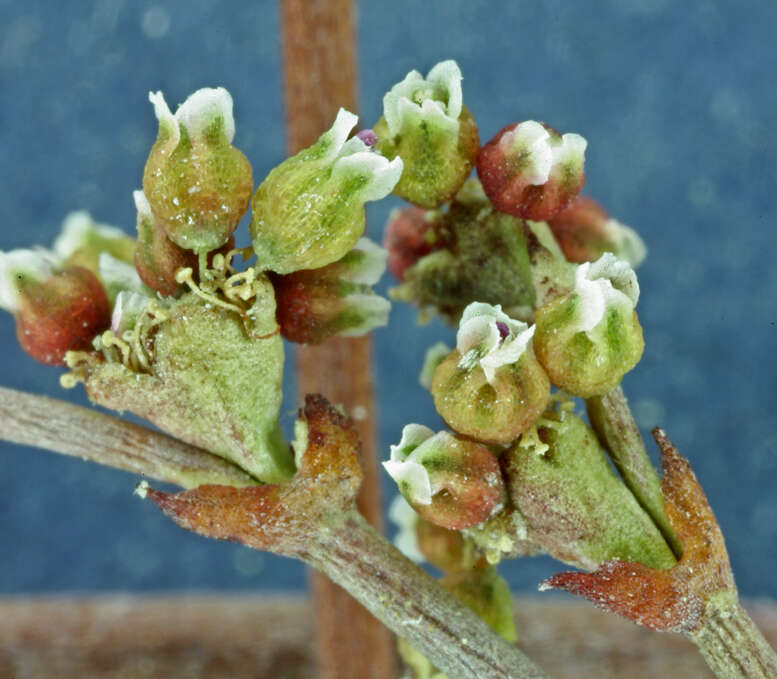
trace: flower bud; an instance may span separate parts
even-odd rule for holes
[[[384,115],[373,129],[379,138],[377,148],[388,158],[401,157],[404,162],[403,175],[394,189],[395,194],[420,207],[435,208],[452,198],[470,173],[479,149],[479,137],[474,119],[462,102],[461,73],[457,64],[451,60],[436,64],[425,78],[417,71],[412,71],[384,96]]]
[[[452,529],[461,529],[477,525],[499,510],[504,498],[504,487],[497,458],[487,447],[446,432],[433,433],[428,427],[413,424],[405,426],[400,444],[391,447],[391,458],[382,465],[397,484],[403,496],[421,517],[437,525]]]
[[[135,241],[122,230],[112,226],[95,222],[86,211],[77,211],[69,214],[64,220],[60,234],[54,242],[53,247],[54,253],[67,265],[85,267],[94,273],[99,275],[99,258],[103,252],[122,262],[132,263],[135,249]]]
[[[480,150],[477,161],[477,171],[486,193],[497,210],[522,218],[534,220],[547,220],[563,210],[578,194],[584,183],[584,154],[588,142],[580,135],[572,133],[561,135],[552,128],[542,123],[530,120],[506,126]]]
[[[536,311],[534,346],[537,357],[547,372],[553,384],[573,395],[585,398],[606,393],[617,386],[624,374],[633,368],[641,357],[644,346],[641,327],[634,309],[639,296],[639,287],[633,269],[610,253],[606,253],[594,263],[586,262],[576,268],[573,292],[551,301]]]
[[[538,418],[545,408],[549,397],[549,384],[547,376],[535,357],[530,344],[535,329],[511,318],[501,311],[501,307],[474,302],[465,308],[457,335],[457,347],[436,369],[433,380],[432,393],[437,411],[451,428],[462,434],[488,443],[503,444],[513,441]]]
[[[502,458],[507,479],[510,502],[523,518],[528,539],[540,545],[553,557],[582,569],[593,570],[606,561],[614,558],[640,562],[658,568],[669,568],[675,563],[672,552],[656,526],[612,469],[593,431],[576,415],[563,409],[548,412],[536,423],[536,429],[524,435]]]
[[[422,258],[413,266],[404,271],[404,283],[390,293],[396,298],[418,304],[422,310],[435,311],[452,323],[456,323],[467,305],[475,301],[497,304],[517,313],[531,309],[536,299],[523,223],[514,217],[495,211],[488,201],[478,181],[474,179],[466,182],[442,220],[437,235],[439,248]]]
[[[412,266],[420,259],[440,246],[438,232],[441,220],[441,214],[436,211],[429,211],[414,207],[392,210],[384,232],[383,245],[388,251],[388,267],[391,273],[399,280],[403,280],[405,270]]]
[[[337,262],[318,269],[297,271],[286,275],[275,275],[271,277],[276,293],[278,322],[283,336],[292,342],[318,344],[333,336],[360,336],[373,329],[387,324],[390,307],[390,301],[373,293],[371,286],[378,282],[385,268],[387,252],[365,237],[361,238],[353,249]]]
[[[146,285],[164,297],[180,295],[184,288],[175,278],[176,271],[184,267],[197,268],[198,258],[192,251],[183,249],[170,240],[162,227],[157,223],[147,199],[142,191],[134,191],[133,195],[137,211],[137,247],[134,259],[134,263],[139,276]]]
[[[279,483],[289,478],[294,470],[294,460],[279,425],[283,363],[283,349],[275,318],[274,290],[265,275],[249,269],[239,296],[219,296],[215,288],[218,272],[213,272],[212,287],[161,300],[120,294],[115,305],[111,331],[106,331],[95,344],[99,353],[66,355],[71,372],[63,384],[69,387],[82,380],[92,401],[105,407],[135,413],[174,437],[227,459],[263,483]],[[235,286],[222,281],[230,292]]]
[[[339,260],[355,245],[365,228],[364,203],[381,199],[390,193],[402,171],[402,159],[396,159],[390,162],[358,137],[347,138],[359,118],[353,114],[341,108],[331,129],[323,134],[316,143],[288,159],[272,170],[259,187],[252,200],[253,219],[250,226],[253,243],[260,268],[283,274],[304,269],[316,269]]]
[[[604,208],[591,198],[578,196],[568,207],[547,222],[550,227],[566,258],[570,262],[581,263],[588,261],[594,261],[606,252],[610,252],[634,268],[640,265],[646,256],[646,249],[643,241],[634,230],[609,217]]]
[[[149,93],[159,124],[159,133],[145,166],[143,181],[143,189],[157,222],[171,240],[180,247],[200,255],[215,250],[226,243],[247,210],[253,185],[251,167],[245,156],[231,144],[235,130],[232,98],[224,88],[203,88],[192,94],[172,115],[161,92]]]
[[[7,253],[0,253],[0,306],[15,315],[17,339],[23,350],[38,361],[51,365],[62,365],[65,353],[70,350],[82,350],[90,347],[93,336],[110,325],[110,310],[105,292],[98,278],[87,268],[72,266],[58,272],[54,269],[58,263],[55,257],[43,251],[15,250]]]

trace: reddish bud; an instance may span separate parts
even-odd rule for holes
[[[93,337],[110,326],[110,309],[106,294],[98,278],[90,271],[81,267],[71,267],[42,281],[29,280],[23,283],[20,289],[20,305],[16,317],[17,338],[23,350],[38,361],[51,365],[64,365],[64,356],[67,351],[90,349]]]
[[[547,222],[568,261],[578,263],[596,260],[606,252],[611,252],[634,267],[638,266],[643,260],[646,254],[645,245],[634,230],[609,217],[605,209],[590,197],[578,196],[567,208]]]
[[[415,207],[410,207],[402,210],[397,209],[393,210],[389,217],[384,234],[383,245],[389,252],[388,261],[388,268],[397,279],[404,280],[404,271],[414,265],[419,259],[440,247],[438,230],[439,221],[435,218],[439,213]]]
[[[539,221],[549,219],[565,208],[578,194],[584,183],[584,154],[587,143],[584,138],[576,134],[560,134],[547,125],[532,120],[506,126],[480,150],[477,161],[477,172],[487,196],[498,210],[521,218]]]

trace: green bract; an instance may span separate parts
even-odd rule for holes
[[[235,131],[231,95],[223,88],[203,88],[192,94],[172,115],[161,92],[148,94],[159,122],[159,132],[144,169],[143,190],[156,220],[176,245],[199,254],[210,252],[225,244],[247,210],[253,185],[251,167],[245,156],[231,144]]]
[[[405,164],[401,179],[394,190],[395,194],[421,207],[434,208],[451,199],[468,176],[474,164],[479,147],[478,130],[473,118],[462,102],[461,73],[457,64],[451,60],[438,63],[425,78],[417,71],[412,71],[384,97],[384,115],[373,128],[378,137],[378,149],[388,157],[401,157]]]
[[[251,283],[253,300],[245,315],[191,293],[162,305],[155,300],[121,294],[114,309],[112,331],[98,338],[96,345],[103,356],[71,354],[67,357],[76,377],[82,379],[92,401],[109,408],[130,411],[146,419],[173,436],[226,458],[263,482],[278,483],[288,478],[294,471],[294,462],[289,447],[283,440],[278,421],[281,399],[283,349],[275,318],[275,302],[273,288],[265,276],[258,274]]]
[[[670,568],[675,562],[673,554],[656,526],[612,469],[593,431],[577,415],[563,411],[546,413],[536,426],[536,435],[526,435],[507,453],[504,461],[511,503],[524,519],[528,539],[540,545],[555,558],[580,568],[592,571],[605,561],[615,558],[643,563],[659,569]]]
[[[632,369],[640,359],[644,346],[641,327],[634,309],[640,294],[636,277],[630,266],[610,253],[606,253],[594,263],[587,262],[576,268],[573,291],[542,306],[536,313],[535,351],[553,384],[573,395],[585,398],[606,393],[618,384],[625,373]]]
[[[251,203],[253,214],[250,230],[259,265],[262,269],[282,273],[319,268],[340,259],[355,245],[365,228],[364,203],[384,198],[395,186],[402,171],[402,159],[390,161],[370,149],[359,137],[347,138],[359,119],[355,115],[341,108],[331,129],[323,134],[316,143],[288,159],[272,170],[256,191]]]

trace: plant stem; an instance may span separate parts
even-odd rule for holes
[[[777,676],[777,656],[747,613],[737,601],[729,601],[723,606],[710,603],[705,614],[704,621],[700,629],[687,635],[696,645],[710,668],[721,679],[772,679]]]
[[[586,399],[586,405],[589,419],[601,442],[607,449],[624,482],[639,503],[652,519],[679,560],[682,554],[682,545],[666,517],[660,479],[648,456],[643,440],[629,407],[628,402],[622,388],[618,386],[607,394]]]
[[[186,488],[191,488],[206,483],[240,486],[255,485],[256,481],[232,464],[212,454],[172,438],[118,418],[58,400],[0,387],[0,438],[18,444],[31,446],[92,461]]]
[[[333,526],[331,532],[302,557],[347,590],[398,635],[406,639],[415,646],[452,679],[508,679],[525,679],[546,677],[541,669],[517,648],[499,636],[478,616],[459,601],[428,574],[405,557],[356,512],[350,512],[341,524]]]
[[[313,143],[332,123],[339,107],[355,111],[357,107],[357,73],[354,0],[282,0],[280,4],[283,42],[284,80],[288,150],[292,154]],[[359,510],[378,528],[381,523],[381,501],[375,441],[375,412],[371,374],[371,342],[369,337],[349,339],[333,339],[318,347],[300,346],[296,352],[299,393],[324,393],[332,402],[343,404],[348,414],[353,416],[362,445],[363,482],[358,502]],[[345,593],[320,574],[313,573],[311,579],[320,667],[318,675],[324,679],[392,679],[397,674],[393,639],[379,623]]]

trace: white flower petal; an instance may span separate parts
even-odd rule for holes
[[[341,276],[345,280],[364,285],[374,285],[378,283],[385,272],[388,255],[388,251],[367,237],[361,237],[349,254],[354,255],[350,258],[345,273]]]
[[[56,257],[51,253],[42,249],[18,249],[7,252],[0,251],[0,308],[13,313],[19,310],[20,302],[19,277],[41,281],[52,275],[54,266],[58,263]]]
[[[401,494],[396,496],[389,506],[388,513],[389,520],[397,526],[398,530],[393,541],[396,547],[408,558],[418,563],[425,561],[418,543],[416,528],[419,517]]]
[[[530,120],[519,123],[513,130],[506,133],[501,137],[498,143],[500,147],[511,154],[520,154],[523,158],[523,164],[520,171],[521,176],[528,184],[541,185],[547,182],[553,165],[553,150],[550,143],[550,135],[543,125],[536,121]]]
[[[423,425],[410,423],[403,428],[400,442],[390,447],[390,459],[393,461],[399,461],[403,460],[417,447],[426,440],[434,436],[434,431]]]
[[[432,489],[427,471],[420,463],[410,460],[398,461],[390,460],[382,462],[385,470],[397,484],[401,492],[411,502],[424,505],[430,504],[432,497]]]
[[[356,152],[339,158],[335,161],[330,179],[335,180],[341,177],[352,176],[356,174],[362,174],[367,178],[367,182],[358,189],[358,194],[362,202],[374,201],[382,199],[390,193],[396,185],[401,175],[403,167],[403,160],[398,156],[391,161],[377,153],[372,151]]]
[[[578,331],[590,332],[602,321],[608,307],[619,306],[628,310],[634,310],[639,297],[639,286],[633,269],[624,261],[620,260],[611,253],[606,253],[594,262],[586,262],[577,267],[575,274],[575,291],[580,297],[578,312]]]
[[[116,258],[106,252],[101,252],[99,256],[98,265],[99,276],[106,288],[119,288],[123,290],[144,294],[145,288],[134,266]]]
[[[224,87],[216,88],[202,88],[191,94],[175,113],[175,118],[187,131],[190,137],[195,138],[201,137],[206,130],[219,118],[223,119],[224,131],[228,143],[232,143],[235,132],[235,123],[233,113],[233,101],[231,95]]]
[[[177,120],[170,110],[161,91],[149,92],[148,97],[154,108],[155,115],[160,124],[160,128],[165,129],[170,136],[169,143],[171,148],[176,148],[180,140],[180,131]]]
[[[95,222],[89,213],[85,211],[77,211],[69,213],[64,219],[60,233],[54,242],[53,249],[58,257],[66,259],[79,249],[88,245],[90,239],[93,235],[104,239],[124,239],[128,236],[124,231],[116,227]]]
[[[151,299],[145,295],[136,292],[124,291],[118,294],[113,310],[111,320],[111,329],[119,338],[124,331],[132,329],[140,315],[145,312],[147,306]]]

